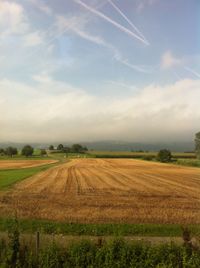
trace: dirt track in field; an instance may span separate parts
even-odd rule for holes
[[[40,166],[44,165],[59,162],[56,160],[0,160],[0,170],[7,169],[17,169],[28,168]]]
[[[101,222],[168,223],[200,223],[200,169],[196,168],[190,168],[172,165],[129,159],[78,159],[49,169],[17,184],[13,190],[0,195],[0,213],[7,214],[17,210],[19,215],[23,217],[40,218],[60,220],[76,222]]]

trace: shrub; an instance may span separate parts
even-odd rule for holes
[[[157,160],[160,162],[167,163],[167,162],[171,162],[172,158],[172,155],[170,151],[166,149],[161,149],[163,150],[160,150],[157,156]]]
[[[143,160],[152,161],[154,157],[151,155],[146,155],[142,158]]]

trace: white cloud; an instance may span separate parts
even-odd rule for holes
[[[164,69],[168,69],[182,64],[183,62],[183,60],[181,59],[179,59],[173,56],[174,55],[170,52],[172,51],[167,51],[162,55],[161,62],[161,68]]]
[[[0,27],[1,37],[4,36],[12,34],[23,34],[28,30],[29,26],[27,22],[27,19],[24,10],[22,6],[16,3],[12,2],[5,1],[1,1],[0,4]]]
[[[200,90],[200,80],[182,80],[174,84],[168,85],[164,87],[160,86],[152,85],[137,91],[126,97],[116,97],[116,95],[108,98],[96,96],[88,93],[84,90],[53,79],[43,75],[34,77],[37,81],[37,85],[31,86],[13,81],[4,80],[0,82],[0,94],[1,98],[0,113],[4,115],[0,120],[0,124],[4,126],[0,133],[0,140],[25,141],[30,141],[71,140],[88,140],[111,139],[139,141],[158,141],[183,139],[188,140],[192,138],[193,134],[199,126],[200,114],[199,106]]]
[[[137,6],[137,11],[140,12],[144,9],[149,6],[151,6],[158,2],[158,0],[139,0]]]
[[[51,76],[46,72],[42,72],[41,74],[37,75],[33,75],[33,77],[32,77],[34,81],[39,82],[37,83],[44,85],[42,84],[46,84],[53,83],[54,82]]]
[[[24,36],[24,43],[23,41],[24,46],[31,47],[40,45],[44,43],[44,38],[42,33],[37,31],[30,33]]]

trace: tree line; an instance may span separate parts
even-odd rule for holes
[[[57,146],[50,145],[49,148],[48,148],[50,152],[54,152],[71,153],[84,153],[88,151],[87,147],[80,144],[73,144],[71,147],[67,146],[62,145],[64,144],[60,144]],[[170,151],[166,149],[162,149],[164,150],[160,150],[157,156],[157,160],[161,162],[170,162],[172,158],[172,155]],[[19,152],[17,148],[10,146],[6,148],[0,148],[0,157],[1,155],[5,155],[11,157],[12,157],[19,154]],[[27,157],[32,156],[34,152],[34,148],[33,147],[29,145],[25,145],[22,149],[20,153],[23,156]],[[198,159],[200,159],[200,132],[199,132],[195,134],[195,151]],[[46,149],[41,149],[40,151],[40,155],[43,156],[47,155],[47,153]]]
[[[88,148],[85,146],[80,145],[82,144],[73,144],[71,147],[67,146],[62,145],[64,144],[60,144],[56,147],[52,145],[49,146],[49,150],[52,152],[56,152],[58,151],[64,153],[84,153],[88,151]]]
[[[34,148],[30,145],[26,145],[21,149],[23,150],[20,150],[15,147],[10,146],[4,149],[5,148],[0,148],[0,156],[5,156],[12,157],[17,155],[21,155],[27,157],[28,157],[32,156],[34,152]],[[79,144],[74,144],[70,147],[62,145],[64,144],[60,144],[56,147],[55,147],[52,145],[48,146],[50,147],[48,148],[50,152],[54,152],[71,153],[84,153],[89,150],[86,147]],[[47,155],[47,150],[45,149],[40,149],[40,155],[43,156]]]
[[[0,155],[4,155],[7,156],[12,157],[16,155],[21,154],[23,156],[27,157],[32,156],[34,152],[34,148],[33,147],[29,145],[25,145],[22,149],[20,153],[19,150],[15,147],[10,146],[4,149],[2,148],[0,148]]]

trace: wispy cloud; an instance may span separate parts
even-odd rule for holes
[[[125,19],[128,23],[137,33],[138,34],[140,35],[143,40],[147,43],[149,43],[145,37],[142,33],[133,23],[122,11],[112,0],[108,0],[108,1],[119,14]]]
[[[169,69],[176,66],[181,65],[183,62],[183,60],[175,57],[172,53],[171,51],[167,51],[162,55],[161,62],[161,68],[164,69]]]
[[[158,2],[160,0],[138,0],[137,11],[140,12],[146,8],[146,7],[151,6]]]
[[[53,13],[52,9],[48,5],[43,3],[42,1],[34,0],[30,0],[28,1],[32,3],[31,4],[39,10],[46,14],[47,15],[52,15]]]
[[[32,47],[40,45],[44,43],[44,37],[42,32],[36,31],[25,35],[23,40],[24,46],[28,47]]]
[[[79,0],[74,0],[75,2],[89,11],[99,17],[108,22],[117,28],[121,31],[127,34],[135,39],[137,39],[141,42],[146,45],[150,45],[145,40],[128,29],[115,21],[101,12],[95,9]]]

